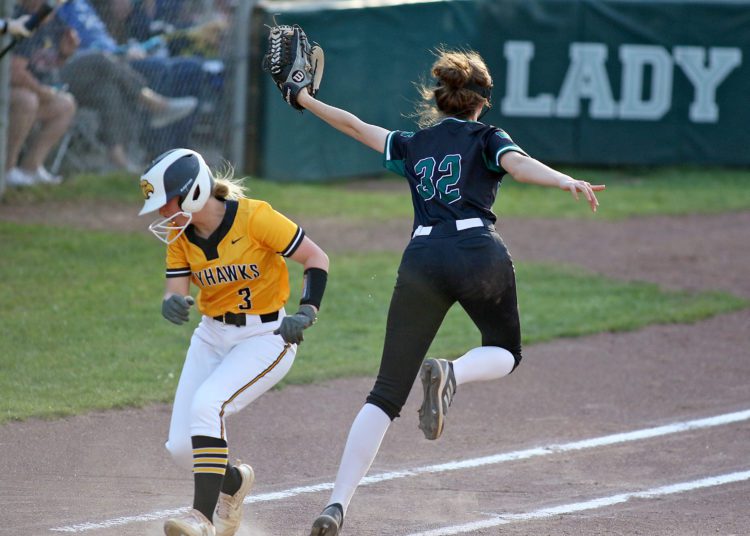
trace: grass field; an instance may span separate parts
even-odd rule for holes
[[[171,400],[195,319],[188,326],[176,327],[161,319],[160,303],[163,286],[163,246],[143,233],[87,231],[0,223],[0,292],[4,298],[0,316],[0,336],[4,350],[0,355],[0,422],[31,417],[49,417]],[[525,344],[604,331],[632,330],[652,323],[689,322],[749,305],[745,301],[727,294],[669,292],[646,283],[625,283],[556,266],[520,263],[517,267]],[[319,323],[307,333],[295,366],[285,382],[308,382],[340,376],[372,374],[377,370],[387,308],[399,255],[394,253],[332,255],[333,271]],[[606,208],[598,216],[621,218],[645,215],[738,210],[750,208],[750,195],[746,186],[750,172],[669,170],[631,172],[580,170],[575,176],[608,183]],[[283,212],[313,216],[334,214],[348,219],[407,217],[412,207],[407,195],[386,191],[359,191],[341,183],[324,186],[277,184],[251,180],[251,195],[266,199]],[[84,198],[120,201],[139,205],[137,182],[131,177],[82,177],[59,189],[9,192],[5,202],[22,203]],[[495,211],[516,216],[557,217],[591,217],[585,207],[572,204],[563,191],[557,197],[544,190],[511,183],[505,186]],[[479,343],[477,331],[459,310],[452,309],[429,354],[452,357]],[[300,288],[300,269],[291,263],[293,296]]]
[[[623,169],[562,169],[577,178],[607,185],[607,190],[601,193],[602,209],[594,216],[582,206],[571,202],[569,194],[522,184],[509,179],[501,187],[494,209],[499,216],[520,216],[618,219],[641,216],[695,213],[707,214],[750,209],[750,171],[730,169],[659,168]],[[335,216],[360,220],[380,220],[412,216],[412,207],[409,197],[403,193],[402,178],[387,176],[380,180],[395,187],[365,191],[353,188],[348,181],[322,185],[278,183],[252,178],[245,180],[250,196],[266,200],[283,213],[311,216]],[[10,203],[81,199],[131,202],[138,206],[141,201],[137,180],[132,176],[116,174],[108,176],[81,175],[67,182],[64,188],[56,189],[35,188],[18,191],[8,190],[5,201]]]

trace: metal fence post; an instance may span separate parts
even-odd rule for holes
[[[6,188],[6,169],[8,130],[8,114],[10,95],[10,55],[6,55],[0,62],[0,200],[3,196]],[[11,17],[13,9],[14,0],[2,0],[0,3],[0,17],[7,19]],[[9,36],[5,36],[4,41],[11,38]]]
[[[251,33],[250,23],[252,11],[258,0],[239,1],[234,24],[234,34],[233,39],[235,53],[232,58],[232,69],[234,73],[233,82],[230,128],[230,160],[236,169],[242,172],[245,167],[245,156],[246,118],[249,65],[248,67]]]

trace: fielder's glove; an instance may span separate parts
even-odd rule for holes
[[[303,335],[303,331],[314,323],[317,317],[315,309],[312,305],[302,304],[296,314],[289,316],[285,316],[282,320],[280,326],[273,333],[281,336],[286,343],[294,344],[298,344],[304,340]]]
[[[279,25],[270,28],[267,52],[263,59],[263,69],[268,72],[281,92],[282,96],[286,102],[296,109],[303,110],[297,101],[297,96],[302,89],[306,89],[314,98],[317,94],[322,78],[324,66],[324,54],[322,48],[316,44],[311,44],[302,28],[297,25]]]
[[[194,303],[192,296],[185,296],[174,294],[162,302],[162,314],[166,319],[175,324],[180,325],[188,321],[189,319],[189,309]]]

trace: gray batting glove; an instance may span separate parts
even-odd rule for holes
[[[188,321],[189,319],[189,310],[194,301],[192,297],[173,294],[162,302],[162,314],[166,319],[175,324],[180,325]]]
[[[317,317],[316,312],[314,307],[310,305],[305,304],[300,306],[298,312],[290,316],[285,316],[282,320],[280,325],[273,333],[281,336],[286,343],[294,344],[298,344],[304,340],[303,335],[303,331],[314,323]]]

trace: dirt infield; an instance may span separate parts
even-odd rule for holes
[[[357,490],[344,526],[345,535],[485,534],[540,535],[750,535],[747,501],[750,485],[750,414],[738,413],[750,409],[750,308],[690,325],[651,326],[639,331],[560,340],[526,347],[524,363],[509,379],[461,387],[449,415],[445,434],[438,442],[427,442],[416,428],[416,395],[390,430],[370,473],[381,478]],[[33,535],[68,533],[111,535],[160,535],[165,511],[189,505],[192,479],[174,466],[163,448],[170,408],[162,405],[140,409],[95,413],[51,422],[29,421],[0,427],[3,511],[0,534]],[[725,290],[750,299],[750,212],[719,215],[640,219],[614,223],[601,221],[507,220],[498,226],[516,260],[564,262],[616,278],[651,281],[669,288]],[[240,535],[306,535],[311,521],[326,502],[349,426],[371,385],[372,378],[355,378],[270,392],[228,423],[233,454],[254,465],[258,481]],[[132,207],[73,204],[52,210],[44,206],[0,207],[0,219],[142,231],[145,222],[132,218]],[[312,237],[329,251],[402,248],[410,223],[399,221],[372,227],[328,219],[300,221]]]

